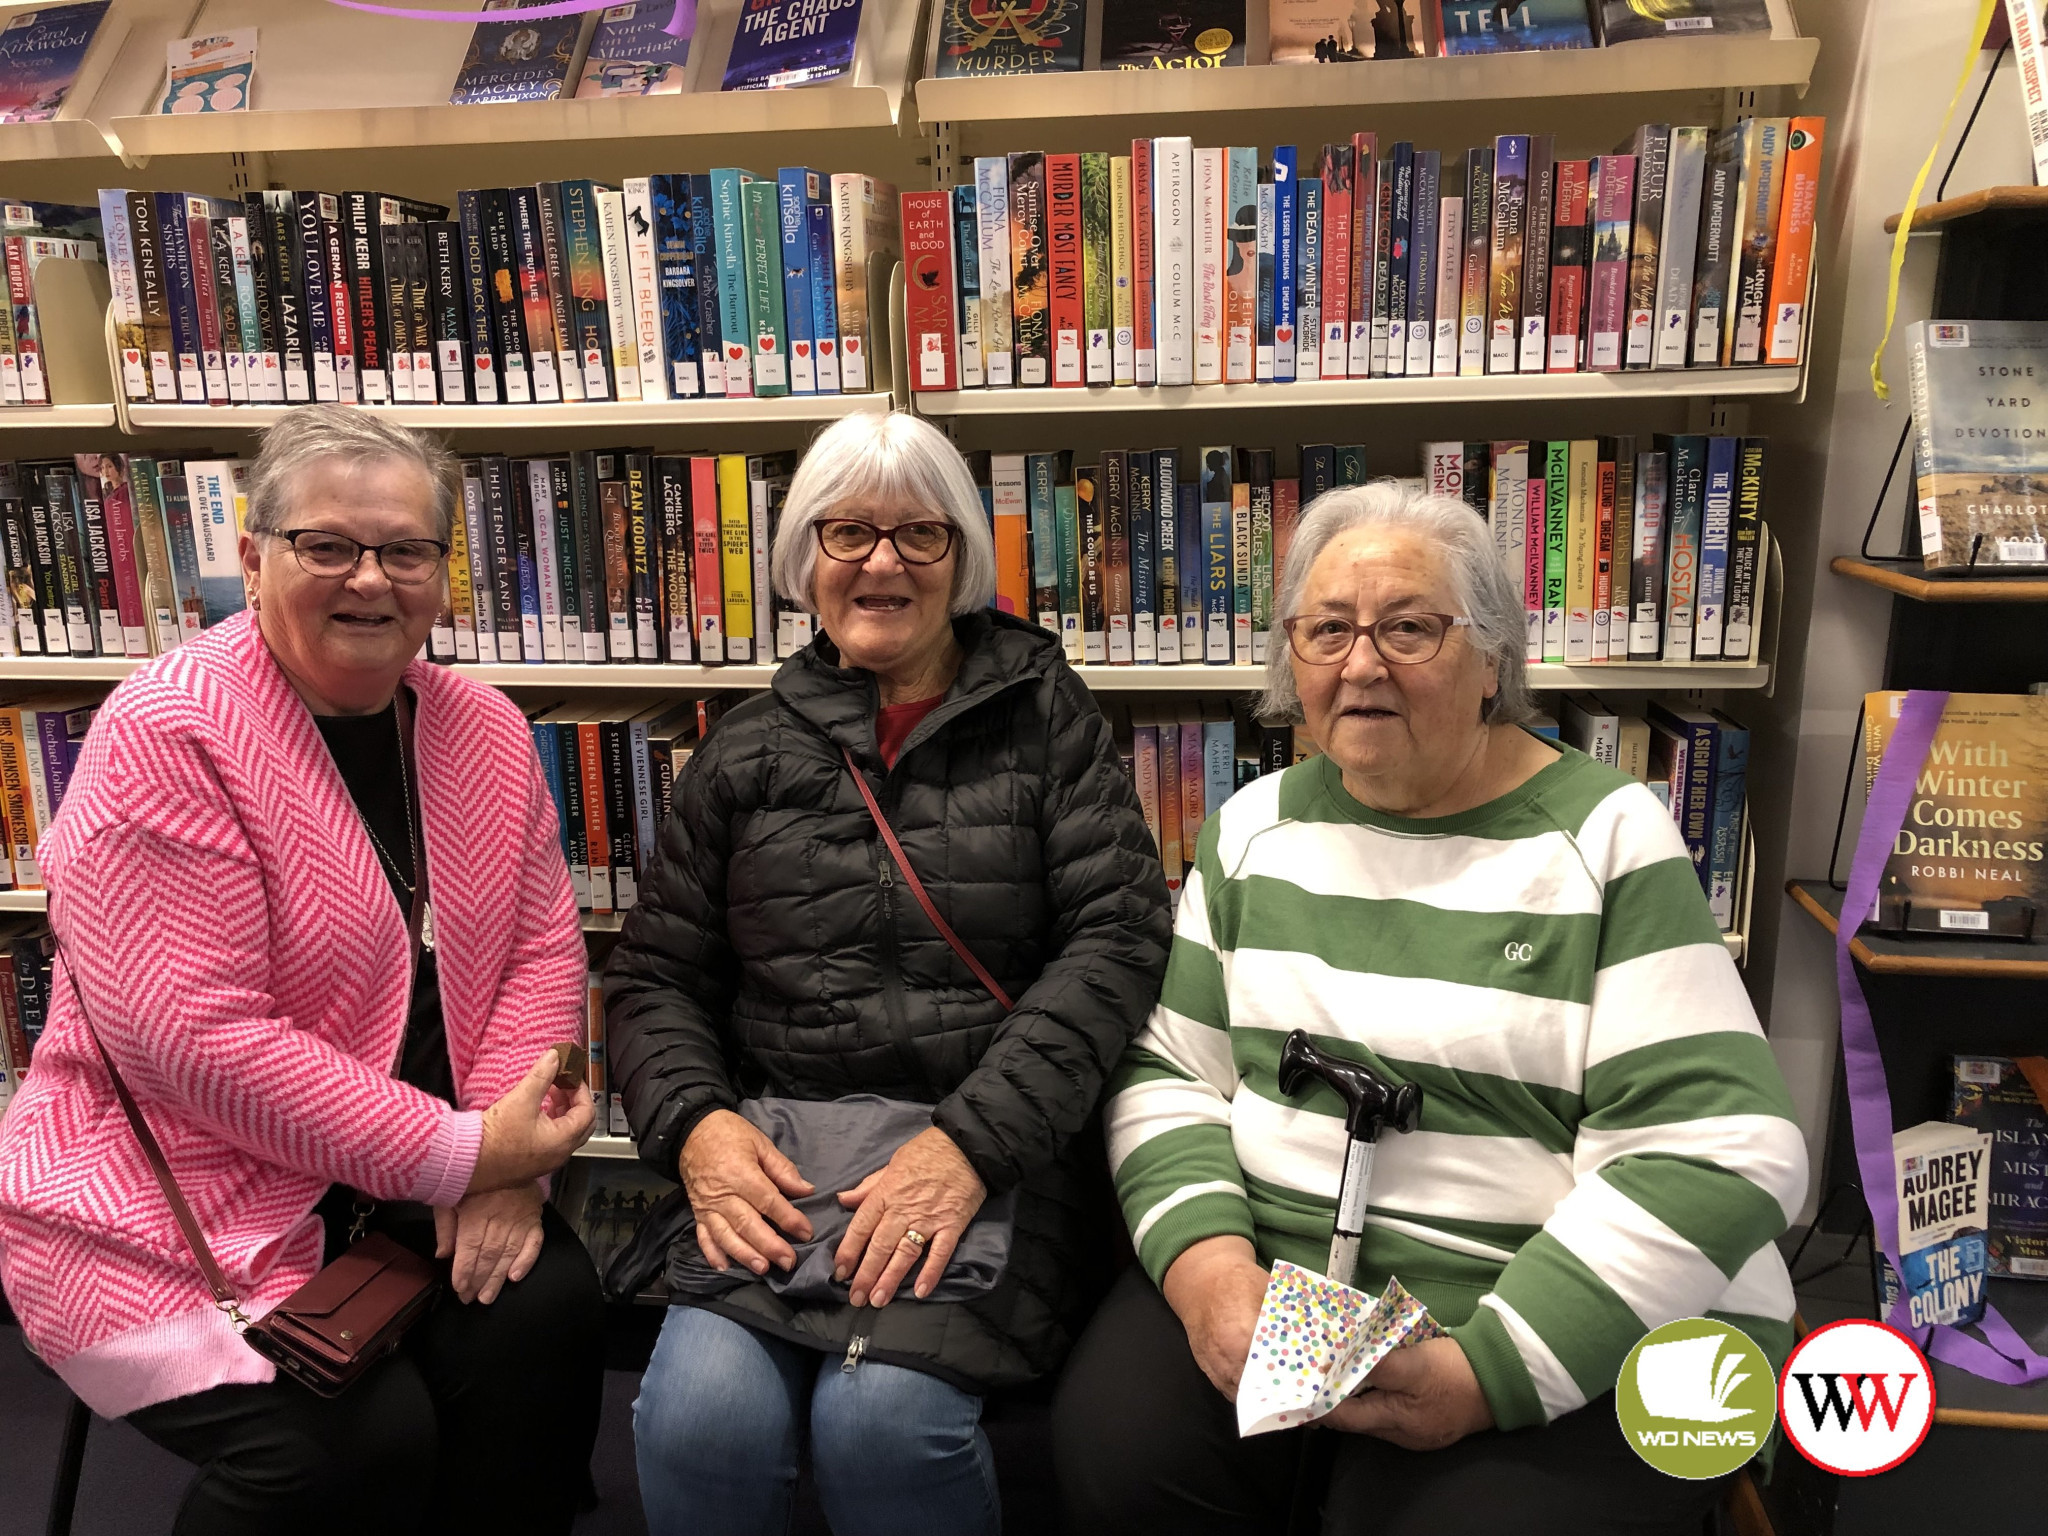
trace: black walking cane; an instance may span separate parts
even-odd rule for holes
[[[1347,1286],[1354,1284],[1367,1207],[1372,1167],[1377,1140],[1385,1128],[1407,1133],[1417,1129],[1423,1094],[1416,1084],[1394,1084],[1364,1065],[1334,1057],[1318,1049],[1305,1031],[1296,1029],[1287,1036],[1278,1067],[1278,1085],[1282,1093],[1293,1097],[1312,1074],[1345,1100],[1348,1141],[1338,1197],[1334,1232],[1325,1272],[1328,1279]]]

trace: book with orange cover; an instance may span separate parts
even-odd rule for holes
[[[1772,270],[1766,322],[1766,362],[1775,365],[1797,365],[1803,354],[1805,310],[1811,263],[1823,138],[1824,118],[1795,116],[1790,123],[1783,174],[1775,265]]]

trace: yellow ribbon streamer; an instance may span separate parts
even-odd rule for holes
[[[1883,356],[1895,323],[1902,269],[1913,219],[1922,192],[1961,97],[1970,80],[1998,0],[1982,0],[1969,40],[1963,67],[1935,139],[1912,184],[1895,235],[1889,263],[1884,331],[1872,360],[1870,372],[1875,393],[1881,402],[1889,403],[1891,393],[1882,373]]]

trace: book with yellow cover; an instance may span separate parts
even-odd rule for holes
[[[750,495],[746,456],[726,454],[718,457],[720,564],[723,580],[723,613],[726,636],[726,661],[738,663],[754,661],[754,583]]]
[[[1969,935],[2026,932],[2024,903],[2040,908],[2048,899],[2048,698],[2030,695],[1952,694],[1924,763],[1919,766],[1904,824],[1888,858],[1880,888],[1877,916],[1881,926]],[[1867,784],[1873,784],[1906,696],[1899,691],[1866,695],[1864,748]],[[1902,904],[1911,903],[1916,919],[1906,925]],[[2036,919],[2034,928],[2048,937],[2048,924]]]
[[[1566,617],[1563,660],[1568,664],[1593,661],[1594,611],[1598,509],[1597,500],[1598,440],[1572,440],[1569,446],[1566,523]]]

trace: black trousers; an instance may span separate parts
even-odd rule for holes
[[[1057,1468],[1073,1531],[1082,1535],[1159,1531],[1182,1536],[1280,1536],[1296,1516],[1299,1530],[1330,1536],[1437,1536],[1455,1529],[1504,1536],[1698,1535],[1725,1481],[1685,1482],[1654,1471],[1637,1457],[1620,1434],[1610,1393],[1538,1430],[1477,1433],[1441,1450],[1414,1453],[1373,1437],[1310,1428],[1239,1439],[1234,1408],[1214,1389],[1195,1362],[1181,1323],[1146,1275],[1134,1268],[1125,1272],[1079,1342],[1059,1388],[1054,1417]]]
[[[280,1536],[284,1533],[488,1532],[492,1536],[569,1531],[598,1429],[603,1373],[603,1302],[593,1264],[570,1225],[550,1205],[544,1209],[544,1251],[525,1280],[505,1286],[493,1305],[461,1304],[447,1291],[396,1352],[335,1398],[324,1398],[286,1377],[261,1385],[226,1385],[138,1410],[127,1418],[144,1435],[199,1468],[176,1517],[175,1536]],[[373,1219],[372,1226],[430,1256],[434,1245],[431,1222]],[[323,1203],[333,1248],[337,1236],[333,1200]]]

